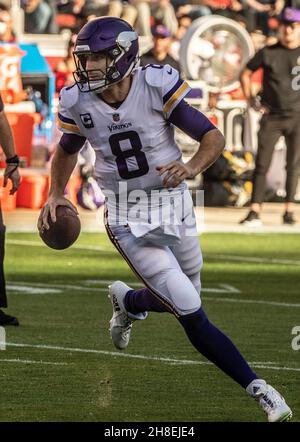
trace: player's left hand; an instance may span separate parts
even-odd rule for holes
[[[18,170],[18,166],[15,164],[7,164],[4,174],[4,178],[3,187],[6,187],[8,180],[11,180],[12,184],[12,188],[9,193],[12,195],[16,192],[20,184],[20,175]]]
[[[191,167],[184,163],[178,161],[174,161],[162,166],[157,166],[156,168],[158,171],[160,176],[166,174],[163,179],[163,183],[164,187],[169,188],[178,186],[181,182],[188,178],[192,178],[194,175]]]

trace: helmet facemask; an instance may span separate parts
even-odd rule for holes
[[[93,52],[88,45],[76,45],[73,53],[76,69],[73,73],[74,79],[78,87],[81,92],[95,92],[100,93],[109,87],[119,82],[129,75],[139,63],[139,55],[134,53],[130,49],[132,45],[137,44],[137,34],[134,32],[121,32],[118,37],[115,46],[101,51]],[[105,59],[105,63],[101,67],[94,69],[86,69],[88,59],[93,61],[97,61],[98,56],[101,60]]]

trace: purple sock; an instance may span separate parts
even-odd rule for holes
[[[212,362],[244,388],[246,388],[253,380],[258,378],[255,372],[253,372],[249,365],[229,338],[225,335],[210,322],[202,308],[194,313],[180,317],[179,320],[184,328],[189,339],[195,348],[203,355]]]
[[[168,307],[154,295],[153,295],[149,289],[144,288],[139,290],[132,290],[128,291],[125,297],[125,302],[124,300],[125,307],[130,313],[135,314],[142,312],[148,311],[161,312],[170,312],[170,309],[166,308]]]

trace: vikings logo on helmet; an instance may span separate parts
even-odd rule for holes
[[[102,17],[91,21],[84,26],[79,33],[76,40],[75,49],[73,53],[76,69],[73,74],[76,84],[81,92],[100,92],[128,76],[139,63],[139,58],[138,35],[130,25],[125,21],[121,19],[112,17]],[[106,64],[104,69],[86,69],[88,57],[98,55],[106,58]]]

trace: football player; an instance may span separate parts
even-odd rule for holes
[[[76,67],[74,85],[62,89],[59,107],[59,126],[63,133],[52,162],[49,199],[39,215],[38,229],[48,228],[48,214],[55,223],[57,205],[72,206],[71,202],[64,198],[64,190],[77,160],[77,154],[87,139],[95,150],[96,156],[95,170],[97,179],[107,199],[105,222],[108,235],[115,247],[146,286],[137,291],[118,280],[108,287],[114,313],[110,321],[110,335],[115,346],[119,349],[125,349],[129,342],[133,321],[146,319],[148,312],[171,312],[182,326],[189,339],[196,349],[246,390],[248,394],[257,400],[272,422],[290,420],[292,413],[282,396],[255,373],[229,338],[210,322],[202,306],[200,296],[200,272],[202,265],[202,256],[198,240],[192,202],[184,179],[193,177],[208,168],[218,157],[224,148],[224,138],[217,128],[200,112],[188,105],[184,98],[189,90],[188,84],[179,78],[178,72],[170,66],[151,65],[139,67],[138,35],[129,24],[120,19],[109,17],[102,17],[89,22],[79,32],[74,51]],[[199,150],[187,163],[183,163],[180,150],[174,140],[174,125],[196,140],[200,142]],[[178,206],[183,207],[179,221],[166,223],[158,215],[167,208],[171,218],[178,221]],[[155,191],[163,198],[150,199]]]
[[[4,108],[4,104],[0,94],[0,143],[6,159],[6,167],[4,173],[3,187],[7,186],[8,180],[12,182],[12,187],[9,193],[12,195],[16,192],[20,184],[20,175],[18,170],[19,164],[19,159],[16,153],[13,136]],[[0,307],[7,308],[6,284],[5,280],[4,267],[5,243],[5,227],[3,220],[1,205],[1,197],[0,200]],[[16,317],[8,315],[0,308],[0,326],[12,325],[17,326],[20,324]]]

